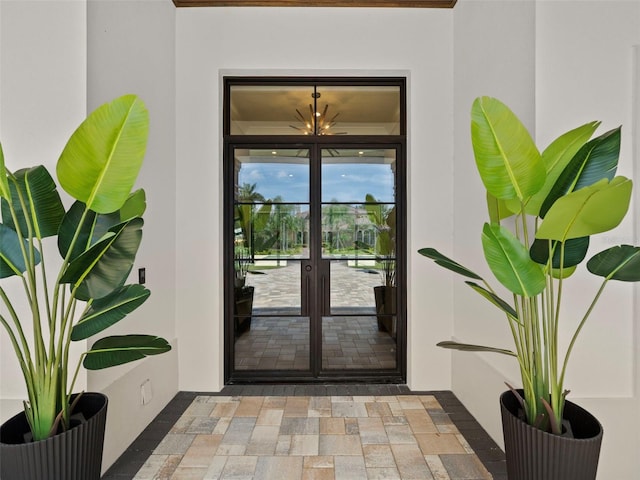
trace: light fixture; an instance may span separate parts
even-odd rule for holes
[[[334,115],[329,120],[327,113],[330,106],[326,103],[321,113],[313,106],[317,104],[317,100],[322,95],[318,92],[315,92],[310,95],[315,99],[314,104],[309,104],[309,118],[307,118],[301,113],[299,109],[295,109],[297,118],[303,125],[302,127],[290,125],[290,127],[302,132],[305,135],[342,135],[347,133],[345,132],[334,132],[329,130],[336,125],[336,118],[340,115],[340,111]]]

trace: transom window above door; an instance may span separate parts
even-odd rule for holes
[[[397,85],[293,85],[285,83],[279,85],[272,83],[268,85],[250,85],[236,84],[230,85],[229,98],[229,135],[299,135],[304,136],[375,135],[403,135],[401,87]]]

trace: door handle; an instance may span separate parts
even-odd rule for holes
[[[321,316],[325,317],[326,313],[325,311],[326,309],[326,285],[325,276],[324,273],[321,277]]]

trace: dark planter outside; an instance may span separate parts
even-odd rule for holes
[[[254,287],[252,286],[234,287],[234,328],[236,337],[250,330],[252,317],[252,309],[254,293]]]
[[[518,417],[518,413],[521,407],[513,392],[507,391],[501,395],[500,400],[508,475],[509,480],[595,480],[596,476],[603,433],[603,428],[597,419],[584,409],[569,401],[565,402],[564,419],[570,424],[573,435],[554,435],[532,427]]]
[[[100,480],[108,399],[100,393],[83,393],[73,413],[81,413],[85,420],[62,433],[41,441],[24,443],[24,435],[30,431],[24,412],[19,413],[0,426],[0,479],[5,480]]]
[[[374,296],[376,304],[377,322],[379,331],[385,331],[395,338],[395,331],[394,326],[397,310],[396,290],[396,286],[385,286],[383,285],[374,287]]]

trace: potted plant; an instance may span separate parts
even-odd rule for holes
[[[592,415],[566,399],[568,393],[564,385],[568,362],[577,339],[609,280],[640,282],[640,247],[627,245],[614,246],[595,255],[586,263],[587,271],[602,278],[601,286],[587,301],[584,313],[562,310],[562,292],[572,274],[587,255],[590,236],[611,230],[619,224],[628,210],[632,189],[632,180],[615,175],[619,156],[621,128],[617,128],[591,139],[600,122],[590,122],[561,135],[540,154],[527,130],[511,110],[495,98],[482,97],[475,100],[471,113],[471,136],[477,169],[487,192],[489,219],[482,229],[482,246],[488,267],[502,286],[512,294],[512,301],[505,300],[482,277],[432,248],[420,249],[420,253],[445,268],[469,278],[468,285],[501,311],[513,336],[515,350],[447,341],[438,343],[441,347],[468,351],[493,352],[513,356],[519,363],[523,389],[511,388],[500,397],[508,475],[511,480],[586,480],[595,479],[603,428]],[[567,351],[561,351],[558,337],[559,325],[574,318],[574,330]]]
[[[251,261],[250,253],[248,248],[243,246],[235,246],[234,251],[234,327],[235,337],[249,330],[251,326],[252,310],[253,305],[254,287],[246,284],[246,279]]]
[[[70,359],[70,342],[86,340],[118,322],[146,301],[151,292],[142,285],[126,283],[141,241],[145,198],[143,189],[132,192],[145,153],[148,130],[148,113],[142,101],[133,95],[126,95],[99,107],[73,133],[58,160],[56,169],[59,185],[75,200],[66,211],[55,183],[44,165],[13,172],[7,169],[0,145],[0,197],[2,201],[2,222],[0,226],[0,295],[4,306],[0,321],[11,342],[24,378],[28,397],[22,412],[0,426],[0,476],[4,479],[98,479],[100,475],[107,397],[98,393],[72,394],[81,363],[88,369],[102,369],[169,351],[171,347],[165,339],[150,335],[128,335],[110,336],[96,340],[74,365]],[[53,250],[58,250],[61,259],[53,258]]]
[[[391,208],[378,202],[372,194],[366,194],[364,207],[371,222],[376,229],[375,251],[376,261],[381,267],[382,285],[374,287],[374,296],[376,304],[378,327],[379,331],[386,331],[395,338],[395,317],[397,310],[396,267],[395,251],[396,243],[396,213],[395,206]]]

